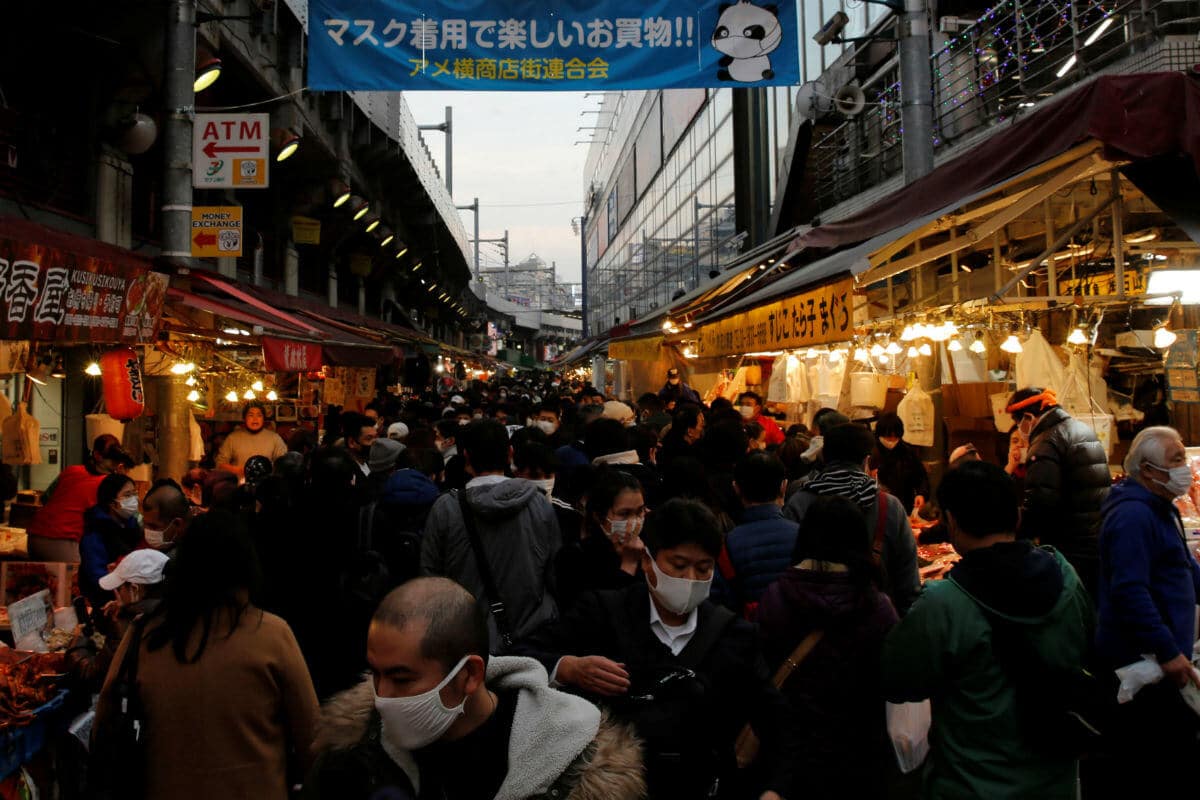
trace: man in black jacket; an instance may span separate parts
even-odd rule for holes
[[[1073,566],[1094,600],[1099,574],[1098,539],[1102,505],[1112,484],[1105,451],[1092,428],[1072,417],[1058,405],[1053,391],[1030,387],[1020,390],[1011,397],[1006,409],[1029,444],[1019,534],[1021,538],[1035,539],[1058,549]]]
[[[620,590],[583,595],[568,616],[544,626],[518,649],[541,660],[555,681],[608,708],[617,719],[633,724],[644,744],[650,798],[758,798],[776,800],[789,784],[794,753],[785,700],[773,687],[752,626],[707,600],[721,540],[714,516],[699,502],[677,499],[669,501],[648,518],[643,535],[646,548],[642,568],[647,580]],[[744,723],[750,722],[762,742],[755,768],[739,773],[734,761],[734,743]]]

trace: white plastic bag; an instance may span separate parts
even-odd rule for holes
[[[1152,684],[1157,683],[1163,679],[1164,674],[1157,660],[1151,655],[1143,655],[1142,660],[1114,670],[1121,682],[1117,694],[1118,703],[1124,704],[1132,700],[1136,693],[1146,686]]]
[[[1018,389],[1034,387],[1053,390],[1056,394],[1061,394],[1065,377],[1065,369],[1057,353],[1040,332],[1035,328],[1024,344],[1023,349],[1015,358],[1015,370]]]
[[[934,430],[935,418],[933,398],[916,383],[898,404],[896,412],[904,424],[904,441],[913,446],[933,447],[934,442]]]
[[[999,432],[1008,433],[1015,424],[1011,415],[1005,411],[1009,399],[1013,393],[1010,389],[1004,392],[991,394],[990,399],[995,427]]]
[[[919,702],[895,704],[888,702],[886,706],[886,720],[889,735],[892,741],[899,767],[903,773],[912,772],[923,763],[929,752],[928,736],[931,725],[931,707],[928,699]]]

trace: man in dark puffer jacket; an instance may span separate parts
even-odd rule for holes
[[[1098,539],[1102,505],[1112,484],[1104,448],[1091,428],[1059,407],[1053,391],[1027,387],[1015,393],[1005,408],[1029,443],[1027,468],[1019,533],[1021,538],[1036,539],[1059,550],[1075,569],[1094,600],[1099,573]]]

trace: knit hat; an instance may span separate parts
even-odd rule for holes
[[[402,443],[389,438],[375,439],[369,451],[368,464],[371,473],[386,472],[394,468],[397,461],[406,448]]]
[[[633,410],[626,404],[620,401],[612,400],[604,403],[603,407],[602,418],[614,419],[624,424],[631,422],[635,416]]]
[[[409,428],[404,422],[394,422],[387,429],[387,438],[392,440],[403,441],[409,434]]]

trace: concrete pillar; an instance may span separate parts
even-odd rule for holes
[[[133,166],[125,156],[105,145],[97,159],[97,177],[95,202],[96,236],[101,241],[127,248],[132,245],[132,188]]]
[[[286,247],[284,257],[284,293],[290,296],[298,296],[299,290],[299,261],[298,252],[294,244],[289,242]]]
[[[338,306],[338,280],[336,270],[331,268],[328,274],[328,302],[330,307],[335,308]]]
[[[357,309],[360,316],[366,316],[366,290],[364,278],[360,277],[358,278],[357,297]]]
[[[237,259],[233,257],[218,257],[216,260],[219,274],[230,279],[236,280],[237,276]]]
[[[151,377],[146,379],[148,384],[157,384],[158,398],[158,443],[159,465],[157,478],[172,478],[179,482],[189,467],[188,459],[190,446],[189,417],[192,413],[192,404],[186,399],[189,389],[183,376]]]

